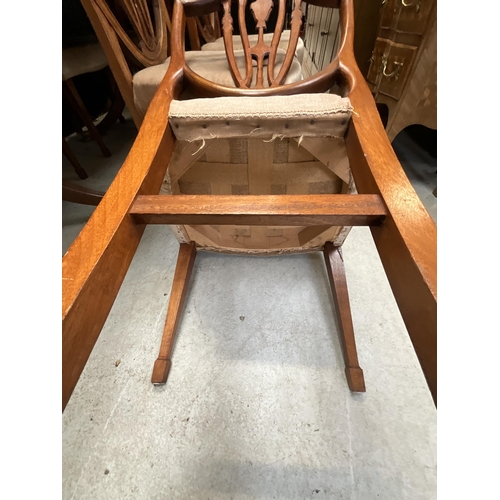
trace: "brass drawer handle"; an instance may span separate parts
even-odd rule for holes
[[[387,60],[383,60],[383,68],[382,70],[383,76],[390,78],[395,78],[396,81],[399,77],[399,73],[404,63],[402,62],[396,62],[392,63],[396,66],[396,68],[392,73],[388,74],[386,72],[387,64]]]
[[[406,0],[401,0],[403,6],[406,7],[410,7],[415,6],[416,8],[416,12],[417,14],[420,10],[421,6],[421,2],[416,3],[415,4],[413,0],[409,3],[406,2]]]

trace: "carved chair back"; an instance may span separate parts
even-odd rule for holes
[[[142,114],[137,110],[134,101],[132,76],[139,70],[164,63],[170,53],[170,45],[169,40],[172,29],[171,20],[165,0],[81,0],[83,5],[103,48],[116,81],[137,126],[142,122]],[[203,43],[213,41],[220,36],[219,18],[216,12],[197,18],[189,19],[187,25],[191,50],[199,50]]]
[[[122,95],[131,113],[135,123],[139,126],[142,121],[142,116],[136,109],[134,102],[132,76],[138,70],[163,63],[167,58],[169,50],[169,34],[172,28],[170,18],[164,0],[80,0],[91,22],[108,60],[109,64]]]
[[[245,0],[177,0],[174,9],[173,31],[178,33],[182,36],[172,38],[173,50],[176,54],[176,65],[182,68],[185,83],[195,95],[204,97],[238,95],[280,95],[329,91],[335,84],[345,87],[345,79],[339,63],[339,56],[345,46],[352,45],[352,36],[347,28],[350,22],[350,15],[347,9],[340,12],[340,50],[328,66],[313,76],[297,82],[284,84],[293,62],[299,38],[303,28],[302,0],[256,0],[252,2]],[[182,25],[186,19],[208,13],[221,11],[222,34],[229,68],[236,88],[226,87],[210,81],[195,73],[186,63],[183,53]],[[240,69],[235,52],[234,39],[235,24],[237,24],[240,35],[244,59],[244,72]],[[276,24],[270,43],[264,36],[271,13],[274,8],[278,9]],[[290,33],[287,49],[281,55],[280,40],[288,17]],[[306,3],[322,7],[339,8],[339,0],[312,0]],[[247,10],[251,12],[257,32],[256,42],[252,43],[247,24]],[[237,2],[237,19],[233,19],[232,2]],[[281,64],[277,65],[278,58]]]

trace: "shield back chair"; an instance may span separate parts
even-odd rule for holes
[[[82,3],[107,57],[109,65],[136,126],[140,127],[148,106],[165,75],[170,63],[170,44],[171,20],[164,0],[81,0]],[[188,44],[192,50],[186,53],[186,57],[193,69],[201,75],[222,85],[234,85],[226,60],[224,48],[220,35],[220,23],[218,11],[187,18],[186,28],[189,36]],[[299,61],[295,59],[292,69],[287,77],[288,82],[297,81],[302,78]],[[236,56],[238,63],[244,65],[243,51],[241,47]],[[277,63],[283,59],[285,50],[281,47]],[[303,47],[302,41],[298,48],[298,55]],[[282,47],[286,47],[286,41],[282,41]],[[236,45],[239,37],[234,37]],[[199,52],[202,46],[205,53]]]
[[[352,226],[368,225],[434,400],[436,400],[436,227],[412,187],[396,157],[381,122],[373,98],[355,62],[353,51],[353,0],[308,0],[314,5],[339,9],[340,41],[338,53],[329,66],[309,78],[286,82],[293,68],[302,20],[301,0],[294,0],[287,49],[277,65],[286,0],[277,1],[278,19],[270,44],[264,36],[272,0],[238,1],[242,52],[235,49],[230,0],[175,0],[173,18],[172,55],[168,70],[149,106],[135,142],[121,170],[90,219],[63,258],[63,409],[68,401],[109,312],[147,224],[170,224],[180,247],[159,354],[152,371],[153,384],[165,383],[171,366],[170,357],[190,275],[197,251],[253,254],[274,254],[323,251],[338,316],[347,383],[351,391],[365,391],[363,373],[358,364],[341,247]],[[184,49],[185,20],[221,11],[223,39],[233,85],[223,85],[196,73]],[[244,22],[247,7],[252,11],[259,33],[251,45]],[[196,98],[180,100],[186,91]]]
[[[162,64],[166,61],[169,51],[169,35],[171,28],[171,20],[163,0],[80,0],[83,6],[103,49],[119,89],[137,127],[141,124],[143,116],[137,109],[134,98],[133,75],[143,69]]]

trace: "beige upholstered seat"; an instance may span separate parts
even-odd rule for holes
[[[178,140],[209,139],[219,137],[241,137],[245,136],[269,138],[274,136],[282,138],[289,137],[343,137],[352,109],[349,99],[333,94],[307,94],[301,95],[262,97],[225,97],[179,101],[173,100],[168,115]]]
[[[330,194],[355,192],[343,139],[351,114],[352,108],[348,99],[332,94],[307,94],[291,96],[254,97],[227,97],[171,102],[169,119],[177,139],[176,146],[160,194],[231,194],[236,195],[259,194]],[[336,246],[340,246],[351,228],[326,226],[303,227],[239,226],[185,226],[171,226],[180,242],[194,241],[199,249],[225,252],[277,254],[321,249],[326,241],[333,241]]]
[[[223,36],[215,41],[206,44],[201,47],[201,51],[206,51],[225,50],[224,45]],[[304,54],[304,41],[299,37],[295,53],[297,59],[302,65]],[[282,32],[280,39],[279,48],[286,50],[290,39],[290,30],[286,30]],[[242,50],[243,48],[240,35],[233,35],[233,45],[236,50]],[[264,33],[264,42],[270,45],[273,37],[275,33]],[[249,35],[249,41],[251,46],[255,45],[258,39],[258,35]]]
[[[225,51],[222,46],[222,50],[212,51],[193,51],[185,53],[186,61],[192,70],[204,78],[218,84],[230,87],[235,87],[230,71]],[[146,68],[140,71],[133,76],[133,88],[135,105],[144,115],[159,85],[166,73],[170,62],[170,57],[163,64]],[[300,62],[295,58],[285,81],[285,83],[291,83],[299,81],[303,79]],[[245,73],[245,62],[243,50],[236,50],[235,53],[238,66],[243,75]],[[276,59],[275,71],[277,74],[283,63],[285,55],[285,50],[279,49]],[[251,84],[255,86],[255,81]]]

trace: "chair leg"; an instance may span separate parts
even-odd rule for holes
[[[99,133],[105,133],[118,119],[122,124],[125,123],[125,119],[122,114],[125,107],[125,103],[110,69],[109,66],[106,68],[109,82],[109,89],[108,96],[111,102],[110,107],[106,114],[96,127]]]
[[[104,143],[83,102],[72,80],[68,78],[68,80],[63,81],[63,87],[66,96],[73,108],[75,109],[86,126],[92,139],[96,141],[105,157],[110,157],[111,153]]]
[[[84,169],[80,164],[78,160],[71,149],[69,145],[63,136],[62,143],[63,153],[70,162],[78,176],[82,179],[88,178],[88,175]]]
[[[154,365],[151,382],[156,385],[165,384],[171,367],[171,355],[178,325],[186,295],[188,285],[195,259],[196,253],[195,242],[180,244],[179,252],[169,302],[163,335],[158,357]]]
[[[326,242],[323,252],[335,305],[339,319],[340,327],[340,337],[345,365],[345,371],[349,388],[352,392],[366,392],[362,368],[359,367],[353,326],[343,259],[341,252],[339,247],[335,247],[331,242]]]

